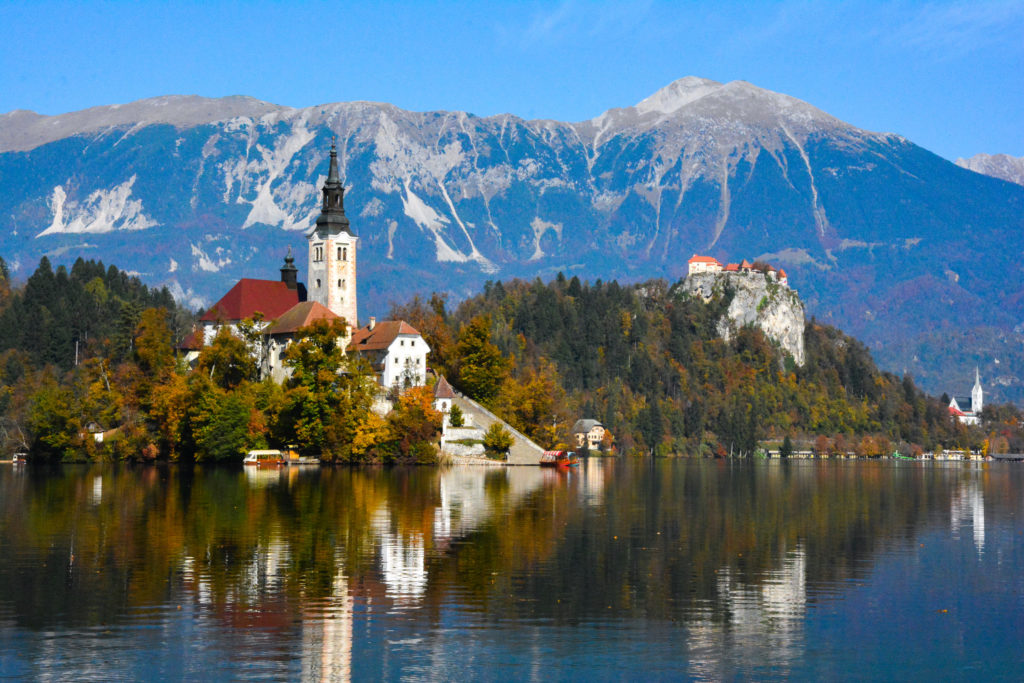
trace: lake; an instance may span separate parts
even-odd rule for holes
[[[0,471],[0,676],[33,679],[550,680],[767,679],[1022,679],[1024,673],[1024,464],[873,461],[791,461],[593,459],[568,472],[525,467],[291,469],[282,471],[164,466],[69,466],[53,469],[4,466]]]

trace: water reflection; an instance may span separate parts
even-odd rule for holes
[[[955,540],[969,523],[979,558],[994,527],[1021,519],[1021,467],[945,467],[885,462],[608,461],[595,459],[570,472],[525,468],[257,470],[146,468],[67,468],[53,472],[0,470],[0,673],[43,677],[88,656],[99,632],[110,636],[102,648],[146,646],[155,655],[129,662],[134,677],[216,675],[307,679],[392,678],[422,671],[446,671],[451,677],[478,674],[480,662],[503,661],[520,677],[540,676],[554,659],[594,671],[607,653],[597,652],[582,639],[612,637],[653,671],[703,678],[794,674],[810,654],[807,622],[815,608],[869,579],[879,557],[918,551],[918,537],[941,528]],[[96,677],[119,673],[117,659],[99,659]],[[195,656],[186,663],[174,657],[184,648]]]
[[[985,521],[984,496],[979,479],[982,473],[975,468],[970,474],[970,479],[961,483],[951,505],[950,519],[950,527],[954,538],[958,538],[963,524],[967,522],[971,523],[974,543],[979,555],[984,551],[985,539]]]

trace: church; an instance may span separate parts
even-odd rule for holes
[[[429,348],[419,332],[404,321],[376,321],[372,316],[368,325],[359,329],[357,313],[357,254],[358,238],[353,232],[344,208],[344,187],[340,179],[336,147],[332,142],[327,180],[323,184],[321,211],[308,238],[307,284],[298,283],[298,273],[290,248],[280,271],[280,280],[241,279],[199,319],[200,326],[179,345],[190,365],[196,360],[202,347],[210,343],[221,328],[226,326],[238,336],[241,321],[260,318],[262,340],[252,350],[262,375],[283,383],[291,373],[282,360],[283,351],[297,338],[298,331],[316,321],[342,319],[349,325],[346,336],[338,341],[350,351],[368,357],[383,388],[424,385],[426,378],[426,358]]]
[[[962,395],[952,397],[948,408],[950,415],[964,424],[973,425],[979,424],[983,405],[983,393],[980,381],[980,374],[976,366],[976,380],[971,392],[970,396]]]

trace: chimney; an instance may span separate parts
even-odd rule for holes
[[[376,321],[375,317],[371,316],[369,319],[369,324],[368,326],[369,330],[373,330],[375,327]]]

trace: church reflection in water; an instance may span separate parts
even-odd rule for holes
[[[309,680],[391,677],[431,662],[480,662],[515,651],[516,675],[528,676],[553,658],[583,657],[579,639],[617,634],[642,648],[663,641],[664,673],[684,659],[685,676],[722,679],[765,668],[784,676],[808,653],[806,626],[809,604],[866,576],[875,555],[902,544],[917,548],[915,537],[926,529],[971,540],[979,562],[992,544],[992,520],[1019,512],[1014,470],[1006,469],[992,482],[990,469],[902,466],[891,463],[672,461],[593,459],[567,472],[529,467],[474,467],[398,469],[174,470],[89,468],[51,477],[0,476],[0,541],[9,558],[0,562],[0,618],[52,630],[117,624],[124,637],[157,621],[170,644],[193,638],[221,656],[206,667],[258,660],[262,675]],[[62,608],[29,613],[30,605],[47,601]],[[457,677],[471,670],[448,668],[443,675]]]

